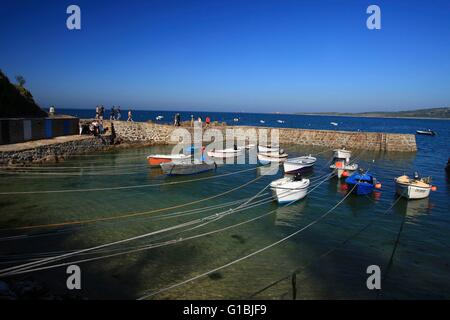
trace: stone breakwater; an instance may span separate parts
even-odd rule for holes
[[[226,129],[231,129],[235,130],[236,135],[239,136],[239,131],[258,130],[266,130],[269,138],[271,134],[271,130],[278,130],[280,144],[293,144],[319,146],[330,148],[339,148],[344,146],[349,149],[356,149],[376,151],[411,152],[417,151],[415,135],[411,134],[400,134],[388,133],[366,132],[334,131],[330,130],[316,130],[289,128],[274,128],[243,126],[228,126],[218,125],[211,128],[221,130],[225,137]],[[168,125],[164,125],[151,123],[143,123],[121,122],[115,121],[114,125],[117,137],[122,141],[133,143],[134,142],[143,142],[149,144],[172,144],[176,143],[170,139],[172,132],[176,127]],[[189,130],[192,136],[193,128],[189,127],[181,127]]]
[[[123,148],[135,146],[171,144],[178,143],[170,138],[177,127],[151,123],[114,121],[114,125],[116,137],[116,145],[111,145],[110,136],[98,136],[74,135],[0,146],[0,166],[9,166],[61,161],[72,155],[91,153],[119,148]],[[228,131],[232,131],[236,137],[245,136],[251,131],[266,134],[269,139],[272,130],[277,129],[279,133],[279,141],[281,145],[292,144],[316,146],[327,148],[339,148],[344,146],[348,149],[355,149],[376,151],[413,152],[417,151],[415,136],[411,134],[399,134],[364,132],[355,132],[277,128],[270,128],[243,126],[234,126],[216,125],[211,128],[220,130],[225,137]],[[111,121],[105,121],[105,126],[111,133]],[[192,137],[193,127],[180,127],[187,129]]]
[[[110,139],[106,136],[101,137],[72,135],[70,136],[59,137],[52,139],[47,139],[15,144],[0,146],[0,166],[9,166],[29,164],[37,164],[49,162],[56,162],[61,161],[72,155],[90,153],[110,148]]]

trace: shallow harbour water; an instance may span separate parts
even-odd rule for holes
[[[328,128],[329,121],[338,120],[340,129],[415,133],[415,129],[432,128],[438,132],[437,137],[417,136],[418,153],[385,153],[354,151],[360,165],[369,169],[382,183],[382,190],[369,197],[349,195],[330,215],[294,237],[252,257],[191,282],[150,297],[154,299],[228,299],[249,297],[272,282],[287,276],[297,269],[298,299],[450,298],[450,223],[449,208],[450,182],[444,170],[450,151],[450,128],[448,120],[361,119],[342,117],[298,117],[285,115],[293,127]],[[81,156],[47,168],[29,169],[14,173],[3,171],[0,177],[0,192],[95,189],[129,186],[141,186],[126,189],[28,194],[0,194],[0,268],[14,265],[50,252],[63,252],[107,243],[165,228],[237,207],[241,200],[254,196],[271,181],[283,175],[281,171],[275,176],[260,176],[255,165],[225,165],[212,172],[186,177],[165,177],[159,169],[149,169],[144,161],[147,154],[169,152],[171,147],[160,146]],[[88,298],[136,299],[145,293],[157,291],[221,266],[273,243],[316,220],[346,195],[342,181],[332,178],[319,186],[302,201],[284,208],[272,201],[253,208],[233,213],[203,226],[180,233],[176,230],[104,249],[103,253],[89,254],[68,259],[72,261],[118,252],[112,250],[130,248],[157,242],[183,238],[226,227],[230,228],[207,236],[142,251],[79,264],[82,268],[83,282],[82,296]],[[391,211],[386,210],[396,201],[393,178],[404,173],[411,174],[416,170],[426,176],[430,175],[438,189],[427,199],[414,201],[398,200]],[[329,171],[327,165],[333,151],[319,148],[292,145],[282,147],[292,156],[320,153],[311,178],[319,182]],[[19,279],[30,276],[43,283],[55,292],[65,292],[65,267],[15,277]],[[376,264],[385,272],[402,225],[402,229],[387,277],[382,281],[382,293],[366,290],[367,266]],[[291,299],[291,282],[289,278],[254,296],[255,299]],[[55,226],[26,229],[13,229],[46,224],[60,224]],[[99,218],[108,220],[79,224],[73,222]],[[260,216],[258,220],[236,226],[232,225]],[[189,211],[207,206],[216,206],[207,211]],[[270,115],[273,124],[282,115]],[[269,197],[269,193],[264,193],[260,199]],[[241,170],[239,174],[223,175]],[[178,182],[205,178],[197,181]],[[259,115],[252,120],[267,116]]]

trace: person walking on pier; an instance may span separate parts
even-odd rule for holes
[[[174,126],[180,126],[181,118],[180,114],[178,113],[176,113],[174,119]]]
[[[110,113],[110,120],[116,120],[116,111],[115,106],[112,106]]]
[[[105,109],[103,105],[101,105],[99,113],[99,119],[102,120],[103,120],[104,114]]]
[[[127,122],[134,122],[132,118],[132,112],[130,109],[128,112],[128,117]]]
[[[120,107],[119,105],[116,110],[116,120],[120,120],[121,116],[121,112]]]

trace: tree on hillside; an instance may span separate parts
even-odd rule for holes
[[[19,75],[18,74],[15,78],[17,82],[20,87],[23,87],[26,82],[25,78],[23,76]]]

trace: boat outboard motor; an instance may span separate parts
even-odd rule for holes
[[[415,180],[419,180],[420,177],[419,176],[418,172],[414,172],[414,178]]]
[[[295,181],[301,181],[303,178],[301,173],[296,173],[293,179]]]

